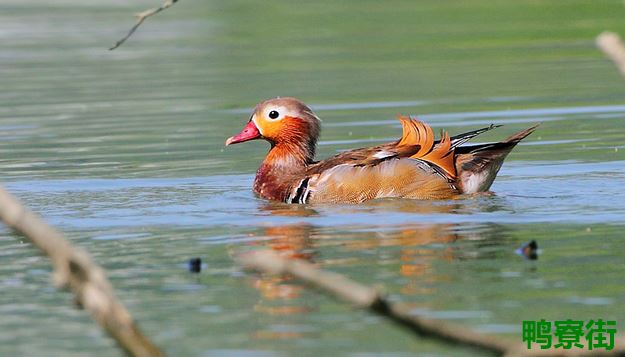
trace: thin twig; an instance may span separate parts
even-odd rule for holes
[[[127,39],[133,35],[133,34],[138,28],[147,18],[156,14],[174,5],[179,0],[166,0],[160,7],[149,9],[140,13],[136,14],[137,21],[133,27],[129,31],[126,36],[117,41],[109,50],[114,50],[123,44]]]
[[[617,67],[621,75],[625,77],[625,46],[617,33],[606,31],[597,36],[595,43],[598,47],[604,54],[610,58]]]
[[[103,269],[94,263],[84,250],[72,246],[61,233],[49,225],[42,219],[22,205],[19,201],[0,186],[0,219],[9,227],[19,234],[29,240],[51,259],[54,267],[54,282],[58,287],[71,289],[75,296],[77,304],[89,311],[94,319],[98,322],[129,356],[165,356],[162,352],[139,330],[128,311],[124,306],[115,296]]]

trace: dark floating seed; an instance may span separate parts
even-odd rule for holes
[[[201,267],[202,263],[201,258],[192,258],[191,260],[190,258],[188,265],[189,271],[193,273],[197,273],[201,272]]]
[[[538,257],[538,246],[536,241],[535,240],[531,240],[530,242],[523,244],[520,248],[516,250],[516,253],[523,256],[527,259],[532,260],[536,260]]]

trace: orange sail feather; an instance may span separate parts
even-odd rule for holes
[[[443,132],[441,141],[436,145],[434,145],[434,136],[432,128],[428,125],[416,119],[399,115],[398,118],[402,124],[403,132],[402,137],[397,144],[397,146],[419,146],[418,151],[409,157],[429,162],[437,166],[451,179],[456,178],[456,171],[454,163],[454,150],[451,146],[451,141],[448,133]]]

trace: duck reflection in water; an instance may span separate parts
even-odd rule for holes
[[[274,218],[285,218],[285,224],[275,224],[261,229],[258,235],[268,239],[255,241],[287,258],[303,259],[322,268],[339,272],[346,269],[353,273],[346,273],[352,278],[366,284],[371,284],[372,273],[380,277],[373,280],[400,282],[398,293],[410,296],[433,294],[435,282],[451,280],[449,276],[436,271],[434,267],[439,260],[449,261],[477,256],[463,251],[451,243],[468,238],[475,242],[482,239],[481,233],[488,230],[463,229],[457,224],[446,223],[438,224],[416,224],[351,226],[334,226],[314,225],[315,221],[322,220],[325,215],[334,213],[345,214],[375,212],[377,217],[384,217],[394,212],[415,214],[415,221],[431,215],[448,214],[466,210],[465,204],[452,201],[439,202],[404,200],[371,201],[367,206],[326,206],[312,208],[306,205],[292,205],[270,202],[261,204],[261,214],[267,214],[272,222],[281,221]],[[280,316],[278,320],[270,317],[254,337],[261,339],[285,339],[308,337],[311,332],[301,328],[307,321],[304,315],[318,309],[316,293],[307,291],[305,285],[289,277],[281,277],[262,274],[254,276],[253,285],[260,293],[260,299],[255,306],[256,311],[268,316]],[[420,303],[417,307],[428,308],[427,303]],[[356,266],[363,267],[355,271],[351,268]]]
[[[254,306],[254,310],[262,314],[270,316],[279,316],[279,322],[272,318],[268,319],[266,324],[262,324],[262,328],[256,331],[253,337],[257,339],[293,339],[302,338],[310,334],[300,327],[304,322],[301,316],[317,309],[311,303],[310,299],[305,300],[301,298],[307,287],[290,277],[276,276],[263,274],[255,276],[252,283],[254,288],[258,290],[261,298]],[[312,225],[304,223],[293,223],[273,226],[262,228],[258,235],[269,238],[258,242],[265,248],[272,249],[285,258],[305,260],[311,262],[315,262],[315,252],[311,236]],[[272,216],[295,217],[305,217],[317,215],[315,211],[302,205],[289,205],[269,202],[261,207],[261,211]]]

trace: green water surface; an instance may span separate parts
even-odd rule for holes
[[[353,309],[294,281],[244,272],[231,259],[238,252],[268,248],[307,259],[366,284],[383,285],[392,300],[412,305],[415,315],[437,318],[520,341],[521,320],[614,319],[625,332],[625,239],[622,232],[625,219],[625,80],[594,46],[594,39],[603,29],[625,33],[625,8],[621,1],[450,0],[446,1],[183,1],[146,22],[130,40],[115,52],[106,50],[132,25],[132,14],[160,3],[156,1],[3,0],[0,4],[0,166],[5,186],[105,266],[118,294],[147,333],[172,356],[376,355],[465,355],[478,352],[415,337],[374,315]],[[277,95],[298,97],[313,106],[324,122],[318,156],[395,139],[401,131],[395,113],[419,115],[436,129],[446,128],[453,134],[494,123],[506,125],[476,140],[497,140],[536,123],[543,125],[511,154],[492,188],[496,195],[441,202],[383,201],[354,206],[292,206],[256,199],[251,191],[252,176],[269,146],[261,141],[224,148],[224,139],[240,131],[257,101]],[[116,356],[121,353],[85,312],[73,308],[71,294],[57,291],[50,283],[50,263],[33,248],[3,228],[0,234],[0,356]],[[543,252],[535,262],[514,254],[519,246],[534,238]],[[200,256],[205,264],[200,275],[188,273],[186,261]]]

